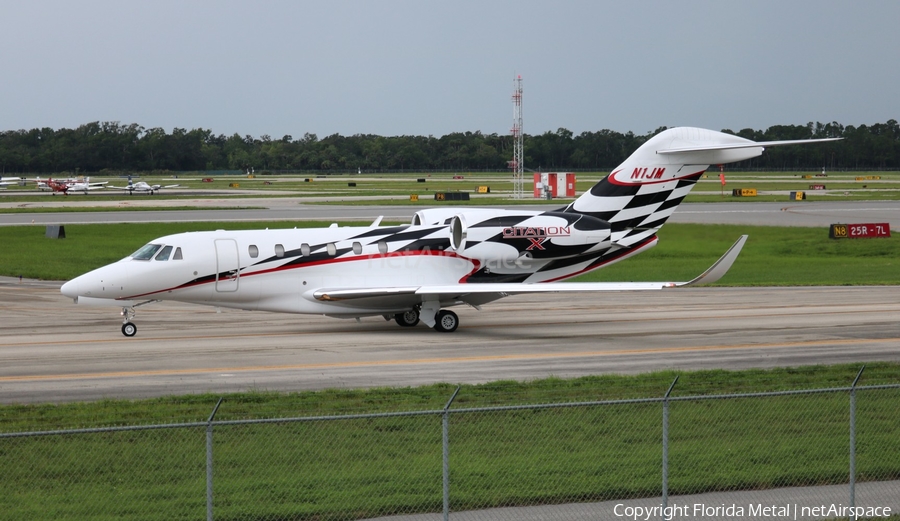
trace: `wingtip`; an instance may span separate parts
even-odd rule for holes
[[[722,278],[729,270],[739,255],[749,236],[745,234],[740,237],[714,264],[700,275],[688,282],[675,284],[676,287],[682,287],[711,284],[716,282]]]

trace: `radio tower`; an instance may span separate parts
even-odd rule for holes
[[[512,96],[513,105],[514,109],[513,114],[513,125],[511,132],[513,139],[513,159],[509,162],[509,166],[513,171],[513,198],[518,199],[523,198],[523,128],[522,99],[523,91],[521,74],[514,79],[514,92]]]

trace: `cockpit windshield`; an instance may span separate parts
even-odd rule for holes
[[[150,260],[157,252],[163,246],[158,244],[147,244],[141,248],[131,255],[131,258],[135,260]]]
[[[172,246],[166,246],[156,255],[155,260],[158,261],[167,261],[169,258],[173,248]]]

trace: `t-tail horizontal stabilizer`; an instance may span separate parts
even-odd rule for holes
[[[780,146],[804,144],[837,141],[844,138],[822,138],[820,139],[792,140],[786,140],[763,142],[754,142],[746,139],[745,142],[692,146],[668,149],[657,150],[656,153],[662,155],[674,155],[705,151],[728,150],[747,148],[764,148]]]

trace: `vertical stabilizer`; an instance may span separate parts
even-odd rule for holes
[[[729,134],[699,128],[679,127],[666,130],[651,138],[606,177],[567,207],[565,211],[586,214],[610,222],[613,242],[624,247],[630,247],[651,238],[672,214],[709,166],[737,162],[761,155],[766,147],[829,141],[834,139],[756,142]]]

